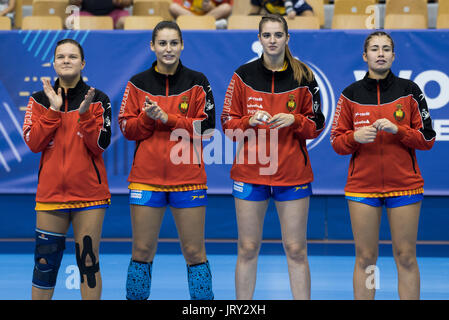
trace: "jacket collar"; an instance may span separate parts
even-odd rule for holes
[[[173,75],[167,75],[157,72],[155,68],[157,64],[157,61],[154,61],[150,70],[151,70],[156,77],[165,80],[168,76],[169,80],[174,79],[178,77],[182,69],[184,68],[182,63],[180,59],[179,62],[179,63],[175,72]]]
[[[87,85],[82,79],[82,76],[74,88],[69,88],[67,91],[67,96],[68,100],[72,100],[75,97],[77,97],[85,92]],[[60,84],[59,77],[55,82],[53,87],[55,91],[56,93],[59,87],[60,89]],[[62,90],[62,94],[63,100],[66,96],[65,90]],[[83,94],[83,99],[84,97],[84,95]]]
[[[377,89],[377,84],[379,83],[380,90],[382,91],[386,91],[392,84],[395,81],[396,77],[390,69],[388,74],[386,78],[378,80],[370,78],[369,79],[369,75],[368,71],[362,81],[363,85],[369,90],[372,91],[376,91]]]
[[[260,70],[261,70],[263,74],[271,77],[273,74],[274,73],[276,77],[282,77],[289,76],[293,71],[287,59],[287,67],[285,70],[281,71],[274,71],[267,69],[263,62],[263,53],[260,58],[258,60],[258,66]]]

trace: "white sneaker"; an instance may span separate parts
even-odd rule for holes
[[[227,29],[227,20],[225,19],[217,19],[215,25],[216,23],[216,29]]]

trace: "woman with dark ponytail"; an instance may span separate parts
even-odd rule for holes
[[[289,36],[286,20],[280,16],[271,14],[262,17],[259,26],[259,40],[263,48],[263,54],[261,58],[238,68],[232,78],[227,91],[221,121],[226,135],[239,143],[238,152],[231,171],[231,177],[234,181],[233,192],[235,200],[239,238],[238,243],[238,254],[235,279],[237,299],[252,299],[256,282],[257,260],[261,244],[264,218],[270,197],[274,198],[281,225],[283,243],[287,258],[292,293],[294,299],[310,299],[310,275],[307,257],[306,235],[309,200],[313,175],[306,147],[306,140],[316,138],[324,128],[324,117],[320,109],[320,101],[319,88],[311,70],[302,62],[293,57],[288,47]]]

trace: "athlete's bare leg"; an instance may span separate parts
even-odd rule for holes
[[[382,211],[382,207],[375,207],[353,201],[348,201],[352,228],[355,243],[356,257],[353,279],[354,299],[362,299],[366,300],[375,298],[375,289],[367,285],[367,277],[370,275],[366,273],[367,268],[371,266],[375,266],[378,256],[379,231]]]
[[[158,238],[162,221],[166,208],[164,207],[150,207],[138,205],[130,205],[131,210],[132,232],[133,241],[132,250],[132,259],[136,261],[149,263],[153,261],[157,248]]]
[[[222,19],[226,19],[231,15],[232,11],[232,6],[226,3],[219,5],[208,12],[207,11],[207,15],[211,15],[212,16],[217,20]]]
[[[87,267],[90,267],[99,262],[99,249],[103,222],[106,209],[102,208],[95,209],[73,212],[72,215],[72,224],[74,232],[74,236],[76,245],[79,249],[79,254],[83,257],[85,253],[85,258],[80,262]],[[80,275],[84,278],[80,286],[81,296],[83,300],[101,300],[102,286],[101,270],[95,273],[93,279],[88,281],[88,277],[93,277],[89,275]]]
[[[253,298],[257,275],[257,267],[258,257],[261,245],[264,219],[269,200],[259,201],[251,201],[235,198],[235,202],[238,228],[238,253],[235,276],[236,299],[241,300],[248,300]]]
[[[186,9],[180,5],[176,3],[171,3],[169,9],[170,14],[175,18],[175,19],[181,15],[193,15],[193,14],[190,10]]]
[[[393,252],[398,271],[398,288],[400,299],[409,299],[418,300],[420,297],[420,274],[416,256],[416,244],[420,212],[421,202],[395,208],[388,208],[387,210],[391,231],[393,248]]]
[[[183,253],[185,260],[188,265],[192,265],[207,262],[204,238],[205,216],[206,206],[199,206],[201,207],[185,208],[178,208],[170,207],[172,213],[176,224],[180,241],[182,253]]]
[[[310,272],[307,254],[307,241],[306,237],[309,203],[309,196],[298,200],[280,201],[275,202],[279,217],[281,226],[283,244],[287,258],[290,283],[293,299],[297,300],[299,299],[303,300],[310,299],[311,283],[310,276]]]

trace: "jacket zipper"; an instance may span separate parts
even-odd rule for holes
[[[301,143],[302,142],[299,142],[300,148],[301,151],[304,157],[304,161],[306,167],[307,166],[308,160],[305,152]]]
[[[415,165],[415,163],[413,155],[411,150],[410,148],[408,149],[409,153],[412,163],[413,169],[415,174],[417,173]]]
[[[272,77],[271,90],[271,94],[272,100],[270,105],[272,106],[274,105],[274,101],[275,83],[275,71],[272,71]],[[269,176],[270,183],[271,185],[272,177],[274,176],[270,175]],[[271,148],[271,139],[268,144]],[[274,111],[270,110],[270,114],[273,114],[273,112]],[[302,151],[304,155],[304,153],[300,144],[301,151]],[[270,153],[271,155],[271,151],[270,149]],[[271,129],[267,130],[270,131]],[[269,139],[271,138],[266,137]],[[271,134],[267,135],[270,136],[270,135]]]
[[[65,183],[64,179],[65,175],[65,165],[66,149],[65,138],[63,143],[62,158],[62,192],[65,199]],[[63,113],[64,119],[67,115],[68,109],[68,89],[63,89],[65,90],[64,109],[64,115]],[[64,124],[62,124],[63,132],[63,137],[67,136],[64,128],[65,128]]]
[[[352,160],[352,170],[350,175],[352,176],[355,168],[355,159],[357,155],[357,153],[356,151],[353,155]]]
[[[167,74],[166,76],[166,97],[170,96],[169,95],[169,79]]]
[[[383,141],[382,136],[381,134],[379,138],[380,140],[380,146],[381,170],[382,188],[382,193],[385,188],[384,173],[383,150]],[[378,112],[381,113],[380,104],[381,106],[380,93],[380,83],[378,79],[377,81],[377,92],[378,108]]]
[[[134,165],[136,154],[141,142],[141,139],[140,141],[136,141],[135,149],[134,152],[133,157],[133,161],[132,165]]]
[[[99,185],[100,183],[101,185],[101,179],[99,171],[96,165],[93,157],[91,157],[91,160],[93,164],[94,168],[95,169]]]
[[[39,167],[38,174],[38,183],[39,185],[40,176],[43,165],[43,162],[42,162]]]
[[[166,77],[166,95],[168,101],[169,93],[169,78],[167,74]],[[164,182],[166,179],[166,166],[162,166],[164,167],[164,172],[163,176],[164,178]],[[168,144],[164,143],[164,152],[163,154],[165,155],[167,151],[167,145]]]

